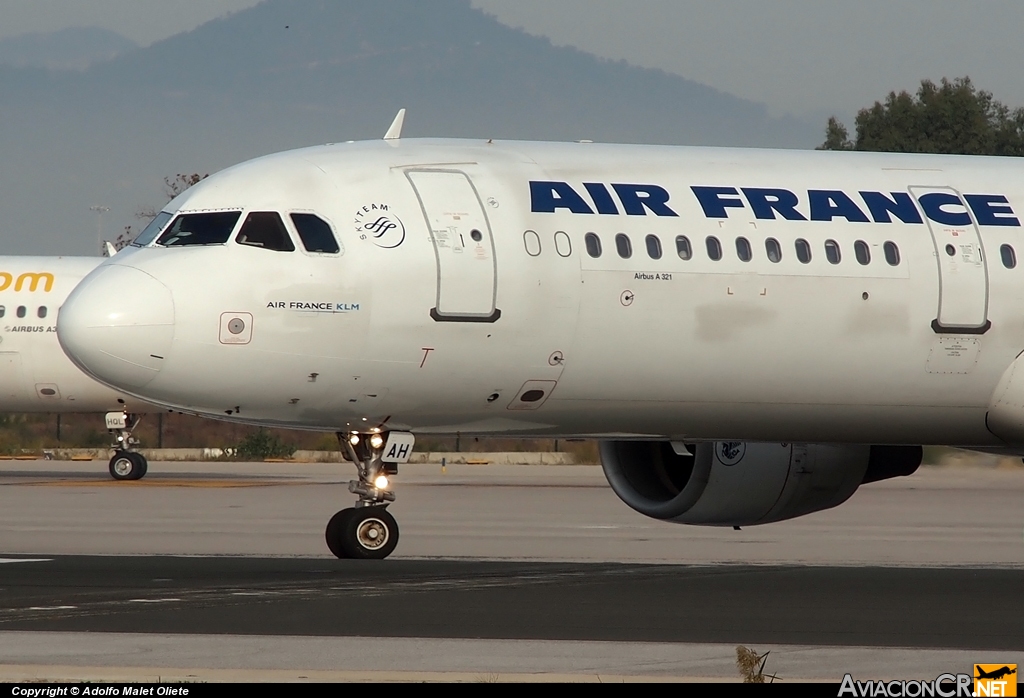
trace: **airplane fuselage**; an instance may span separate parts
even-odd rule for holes
[[[81,366],[109,384],[172,409],[256,423],[329,430],[383,427],[417,432],[831,443],[1007,445],[986,427],[986,415],[1000,379],[1024,348],[1024,271],[1016,262],[1023,249],[1024,166],[1012,159],[580,144],[404,140],[327,146],[270,156],[223,171],[189,190],[166,209],[169,214],[238,212],[227,237],[215,244],[149,244],[122,252],[92,273],[72,297],[74,316],[60,318],[61,341]],[[239,244],[240,230],[252,214],[277,213],[294,250]],[[329,224],[341,250],[311,252],[298,235],[296,214],[310,214]]]

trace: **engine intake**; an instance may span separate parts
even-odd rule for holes
[[[846,446],[721,442],[686,445],[674,442],[605,441],[600,444],[602,467],[613,490],[627,505],[646,516],[678,523],[726,526],[754,525],[784,520],[835,507],[848,499],[861,484],[913,473],[923,460],[920,446]]]

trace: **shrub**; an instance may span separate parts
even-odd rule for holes
[[[255,460],[269,458],[288,458],[295,452],[295,446],[285,443],[277,436],[269,433],[263,428],[246,436],[238,445],[234,453],[239,459],[248,460]]]

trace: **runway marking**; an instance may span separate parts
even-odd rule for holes
[[[0,558],[0,564],[22,563],[31,562],[49,562],[53,559],[14,559]]]
[[[131,599],[126,602],[128,603],[162,603],[179,602],[182,600],[179,598],[166,598],[162,599]]]
[[[42,481],[19,483],[20,485],[42,487],[104,487],[127,488],[207,488],[211,489],[226,488],[240,488],[307,485],[311,483],[305,482],[275,481],[267,480],[241,480],[237,481],[225,480],[166,480],[157,479],[137,481],[91,480],[76,480]]]
[[[59,606],[45,606],[29,607],[24,610],[35,611],[42,611],[65,610],[72,610],[78,608],[77,606],[63,605]]]

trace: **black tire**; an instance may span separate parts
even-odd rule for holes
[[[135,454],[123,451],[118,451],[111,459],[109,463],[109,471],[111,476],[116,480],[120,481],[137,480],[140,476],[140,463],[133,457]]]
[[[338,512],[332,517],[327,525],[325,533],[325,537],[328,548],[338,559],[345,559],[347,556],[344,549],[343,542],[345,534],[347,519],[356,511],[353,509],[345,509]]]
[[[384,506],[372,506],[349,510],[353,513],[344,520],[344,535],[341,539],[343,550],[346,556],[353,559],[384,559],[394,551],[398,543],[399,533],[397,522]]]
[[[129,455],[137,462],[139,469],[138,475],[133,479],[139,480],[146,476],[148,472],[148,460],[141,453],[131,452]]]

